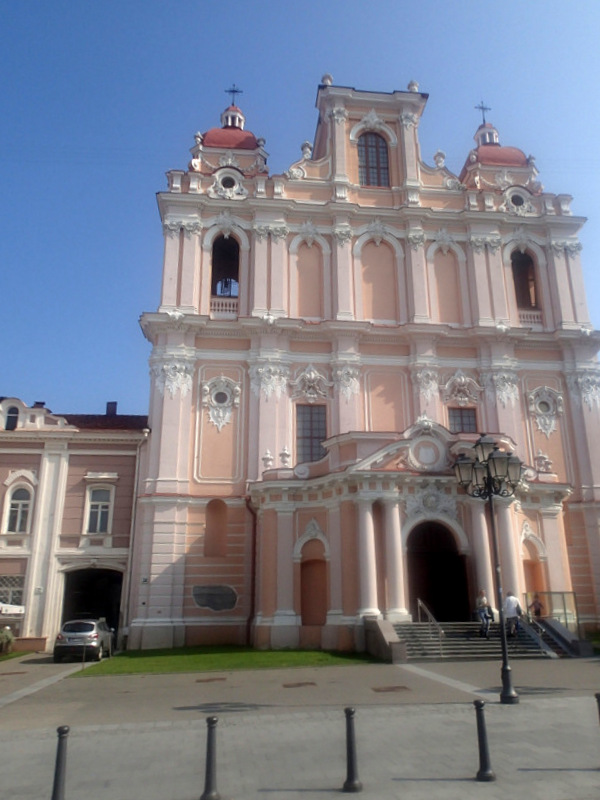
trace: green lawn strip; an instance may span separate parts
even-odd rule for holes
[[[111,675],[148,674],[265,669],[298,667],[331,666],[373,663],[377,661],[368,655],[324,652],[325,651],[263,651],[233,647],[200,647],[135,651],[127,651],[73,674],[73,678]]]
[[[27,654],[23,652],[12,652],[8,654],[4,654],[0,656],[0,662],[6,661],[15,658],[16,658]]]

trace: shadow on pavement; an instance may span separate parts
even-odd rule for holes
[[[257,704],[238,702],[227,702],[217,703],[207,703],[190,706],[180,707],[173,707],[173,711],[197,711],[203,713],[210,713],[243,712],[257,710],[261,708],[267,708],[271,706],[264,704]]]

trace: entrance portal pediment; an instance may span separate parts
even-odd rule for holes
[[[418,422],[401,435],[401,439],[389,444],[356,465],[355,470],[386,471],[432,473],[444,472],[450,469],[456,457],[450,450],[458,438],[442,426],[426,418],[420,418]]]

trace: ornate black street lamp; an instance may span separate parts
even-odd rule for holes
[[[471,496],[488,502],[493,549],[496,591],[498,605],[502,655],[502,666],[501,671],[502,689],[499,700],[504,704],[515,704],[519,702],[519,697],[512,685],[512,675],[509,663],[503,604],[502,580],[493,500],[494,496],[509,497],[513,495],[521,480],[523,465],[519,458],[510,452],[501,451],[492,436],[482,435],[473,447],[476,456],[472,458],[464,454],[459,455],[454,465],[455,475],[460,486]]]

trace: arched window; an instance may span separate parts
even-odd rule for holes
[[[6,416],[5,425],[5,430],[12,431],[16,429],[18,421],[19,413],[19,409],[13,406],[8,408]]]
[[[238,242],[232,237],[219,236],[213,243],[212,252],[211,295],[215,297],[226,297],[237,298],[239,293],[239,265],[240,251]]]
[[[369,132],[361,135],[358,141],[359,175],[359,185],[364,186],[389,186],[389,166],[387,141],[377,133]]]
[[[226,503],[218,499],[210,501],[207,505],[206,510],[206,522],[204,544],[204,555],[207,557],[222,557],[227,555],[227,521],[228,511]]]
[[[31,503],[31,493],[26,487],[15,488],[10,497],[7,525],[6,529],[8,533],[28,533],[29,529],[29,522]]]
[[[516,251],[511,254],[511,260],[517,307],[520,309],[539,309],[540,306],[536,284],[535,267],[533,260],[528,254]]]

